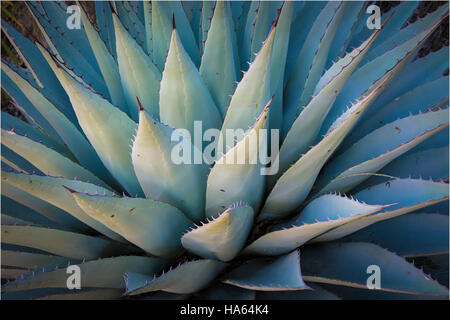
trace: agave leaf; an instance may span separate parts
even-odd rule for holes
[[[92,287],[99,288],[114,288],[121,289],[124,287],[122,275],[126,272],[139,272],[150,273],[157,272],[163,268],[168,262],[157,258],[138,256],[121,256],[116,257],[84,262],[81,263],[77,262],[72,265],[77,265],[81,270],[82,288]],[[66,266],[58,267],[52,266],[42,270],[36,270],[27,274],[22,278],[2,286],[2,291],[6,292],[26,290],[42,288],[67,288],[67,280],[68,276]]]
[[[56,2],[33,2],[35,3],[29,4],[31,7],[41,5],[43,15],[37,17],[41,22],[47,26],[46,30],[53,39],[56,35],[63,38],[87,60],[92,66],[94,70],[98,72],[99,68],[92,49],[89,45],[89,41],[84,28],[81,24],[80,29],[76,29],[73,31],[67,28],[67,20],[68,16],[67,9],[67,5]],[[51,32],[47,30],[51,28]]]
[[[160,70],[164,70],[164,64],[168,49],[169,49],[171,29],[170,20],[163,7],[164,4],[160,1],[152,1],[152,9],[151,13],[152,17],[152,40],[153,56],[153,60],[159,69]]]
[[[410,212],[437,204],[448,200],[448,185],[444,183],[440,183],[429,181],[406,179],[399,179],[390,181],[367,189],[357,193],[354,195],[357,200],[369,203],[376,203],[380,204],[397,203],[397,205],[384,210],[378,214],[366,217],[330,231],[314,239],[314,241],[330,241],[341,238],[380,221],[393,218]]]
[[[144,23],[145,31],[145,46],[146,52],[149,56],[152,61],[153,61],[153,50],[152,29],[152,6],[150,1],[144,1],[143,4]]]
[[[305,290],[285,291],[279,292],[281,291],[265,291],[257,292],[257,299],[260,300],[341,300],[338,296],[332,293],[313,283],[307,283],[307,286],[312,290]]]
[[[2,243],[24,246],[41,250],[57,255],[69,258],[90,260],[102,257],[107,257],[115,255],[126,254],[135,251],[132,247],[128,247],[111,241],[100,238],[72,232],[33,226],[2,226]]]
[[[95,300],[118,300],[122,298],[123,290],[119,289],[96,289],[92,290],[83,290],[79,292],[71,293],[53,294],[38,298],[35,300]]]
[[[32,126],[36,128],[40,128],[60,143],[64,143],[63,141],[56,131],[29,100],[26,96],[14,82],[7,76],[5,72],[2,67],[1,73],[2,81],[1,86],[4,91],[13,99],[12,104],[23,114],[26,119]]]
[[[116,10],[121,22],[127,30],[139,44],[142,48],[145,43],[145,29],[144,25],[137,16],[135,12],[131,8],[127,0],[122,2],[117,2],[115,5]],[[117,45],[116,48],[117,50]]]
[[[289,169],[282,175],[270,193],[262,210],[258,218],[260,221],[269,218],[280,218],[286,216],[298,207],[305,199],[310,191],[317,176],[322,167],[339,145],[358,120],[361,115],[383,87],[384,83],[388,80],[388,78],[376,87],[365,97],[354,104],[352,113],[336,128],[332,131],[304,155]]]
[[[431,26],[407,41],[366,64],[357,70],[349,79],[339,95],[324,122],[321,132],[326,132],[336,125],[335,120],[346,110],[348,102],[353,100],[365,92],[369,91],[381,81],[384,81],[388,75],[391,81],[399,73],[440,23],[438,20]]]
[[[73,72],[79,76],[82,76],[85,81],[93,86],[97,91],[107,95],[108,92],[103,79],[95,67],[91,65],[86,55],[81,52],[77,49],[84,45],[76,46],[69,43],[73,41],[62,36],[60,32],[50,25],[50,20],[38,12],[31,1],[26,3],[50,50],[56,57],[60,61],[64,61]],[[90,48],[88,41],[83,47]],[[66,17],[62,28],[66,28]],[[91,61],[96,63],[95,57]]]
[[[400,118],[404,118],[411,114],[416,114],[420,112],[425,112],[429,109],[435,109],[448,103],[449,93],[448,94],[449,80],[449,76],[444,76],[432,81],[430,81],[411,90],[396,98],[392,101],[383,106],[369,118],[361,123],[343,143],[340,149],[345,150],[366,135],[385,124],[392,122]]]
[[[28,221],[15,217],[7,215],[2,213],[1,216],[1,225],[33,225],[35,226],[38,225],[32,222]]]
[[[67,262],[67,258],[62,257],[53,255],[33,253],[17,251],[2,250],[1,255],[2,262],[2,266],[18,267],[23,268],[33,269],[47,265],[52,264],[56,264],[60,265]]]
[[[333,59],[339,58],[344,56],[350,42],[358,26],[364,18],[367,3],[362,1],[353,1],[347,3],[343,16],[337,30],[329,51],[328,60],[327,59],[326,69],[329,69],[333,63]],[[372,34],[368,33],[366,38],[360,40],[363,42]]]
[[[449,52],[445,48],[431,53],[420,59],[415,60],[407,65],[400,71],[396,81],[390,83],[379,97],[374,101],[373,105],[363,116],[361,123],[362,123],[387,104],[409,91],[426,83],[440,78],[449,65]]]
[[[77,203],[86,213],[106,226],[121,235],[132,243],[153,255],[172,258],[181,252],[181,244],[180,239],[182,235],[192,223],[177,209],[167,204],[149,199],[124,198],[120,198],[108,196],[93,196],[82,193],[74,192],[73,195]]]
[[[265,177],[263,174],[260,155],[262,150],[265,150],[268,138],[261,135],[261,130],[266,128],[267,119],[269,112],[270,100],[269,102],[253,126],[240,141],[217,160],[208,177],[206,192],[206,207],[205,212],[207,217],[215,217],[222,212],[225,208],[238,201],[244,201],[252,207],[257,212],[260,206],[264,191],[265,183]]]
[[[223,117],[230,102],[230,97],[233,93],[236,86],[238,67],[237,46],[233,28],[233,24],[229,2],[219,1],[216,5],[211,25],[206,42],[199,71],[201,76],[204,80],[206,86],[219,109]]]
[[[7,168],[3,170],[10,171],[14,171],[27,173],[34,172],[42,175],[42,172],[29,162],[19,155],[4,145],[1,145],[1,153],[2,169],[5,167],[4,164],[8,165],[11,168]]]
[[[45,201],[69,213],[78,220],[82,222],[103,234],[117,241],[126,242],[123,238],[100,223],[81,210],[69,192],[63,187],[68,187],[75,190],[92,194],[103,194],[111,196],[115,193],[96,185],[74,180],[52,177],[2,172],[2,182],[9,184],[37,198]]]
[[[323,194],[333,190],[344,192],[348,191],[390,162],[431,136],[444,129],[448,126],[448,109],[408,117],[396,121],[374,131],[356,143],[345,152],[330,162],[324,170],[318,184],[323,184],[324,179],[329,181],[318,194]]]
[[[266,37],[270,25],[269,22],[269,12],[271,4],[270,2],[260,1],[254,1],[250,6],[249,13],[247,17],[240,55],[241,61],[240,60],[241,70],[246,71],[248,68],[248,62],[252,62],[254,60],[254,56],[261,48],[262,43]]]
[[[101,1],[95,1],[95,7],[96,19],[98,31],[103,41],[107,46],[112,55],[116,60],[116,50],[115,45],[116,45],[114,25],[113,26],[112,10],[109,2]]]
[[[153,117],[158,118],[159,114],[159,109],[158,104],[160,83],[161,79],[161,74],[149,57],[130,35],[116,16],[113,14],[113,18],[116,34],[116,45],[120,75],[121,80],[130,114],[133,119],[137,121],[138,118],[139,108],[136,97],[138,97],[143,104],[144,107]]]
[[[448,296],[448,289],[436,282],[402,258],[392,253],[373,244],[365,243],[334,243],[324,244],[306,248],[302,250],[302,267],[304,280],[321,283],[336,284],[358,288],[367,289],[367,281],[368,275],[367,270],[368,266],[375,265],[379,267],[381,272],[381,288],[377,290],[402,293],[434,295],[443,296]]]
[[[238,46],[237,45],[238,55],[241,61],[242,59],[242,50],[244,46],[244,39],[246,24],[249,14],[253,14],[252,13],[249,8],[255,3],[248,1],[242,1],[240,4],[239,1],[231,1],[231,6],[233,13],[233,18],[235,21],[235,31],[236,39]],[[238,78],[240,81],[241,77],[241,73],[239,73]],[[236,10],[236,6],[240,7],[240,9]],[[235,11],[239,11],[239,15],[237,12]],[[238,65],[241,66],[241,64]]]
[[[358,65],[377,37],[381,29],[372,33],[371,37],[364,42],[358,47],[337,62],[323,75],[318,84],[316,90],[316,94],[300,114],[294,122],[282,144],[279,155],[280,169],[277,175],[269,178],[270,183],[273,185],[278,177],[295,161],[306,152],[316,139],[324,118],[329,111],[341,89]]]
[[[108,90],[111,101],[114,105],[118,105],[124,112],[128,112],[127,104],[124,95],[124,93],[121,82],[121,78],[118,66],[113,55],[108,47],[106,42],[103,41],[99,33],[91,22],[83,9],[80,9],[81,17],[90,45],[92,48],[94,53],[104,80]]]
[[[202,50],[201,36],[201,32],[202,14],[204,10],[204,3],[201,1],[181,1],[184,10],[191,26],[196,42],[196,43],[200,50]]]
[[[65,143],[81,165],[94,172],[106,180],[110,180],[109,175],[92,147],[83,135],[78,129],[78,125],[74,125],[67,117],[35,88],[5,65],[2,65],[2,68],[5,72],[17,85],[25,94],[28,99],[45,118],[54,129],[62,140]],[[48,53],[42,49],[45,58],[49,58]],[[42,47],[37,46],[41,49]]]
[[[138,129],[132,148],[132,159],[135,171],[139,181],[147,197],[166,202],[182,210],[189,217],[193,220],[197,221],[203,218],[207,172],[205,166],[201,164],[192,164],[192,158],[189,156],[189,163],[174,163],[172,156],[176,143],[170,140],[174,130],[152,119],[145,111],[141,111]],[[193,146],[188,138],[184,136],[183,141],[183,146],[187,145],[188,150],[194,150],[194,161],[199,150]],[[188,151],[183,149],[183,153]]]
[[[288,120],[293,120],[299,114],[301,107],[306,105],[310,100],[316,85],[320,78],[326,62],[331,44],[345,10],[346,2],[328,2],[314,22],[298,56],[285,89],[285,114]],[[287,129],[291,127],[291,123],[287,123]]]
[[[168,2],[164,1],[152,1],[152,11],[153,53],[153,59],[160,70],[164,70],[164,63],[171,41],[172,19],[173,17],[178,26],[179,39],[193,63],[197,68],[200,64],[200,60],[199,51],[196,43],[195,38],[188,20],[179,1],[172,1]]]
[[[2,267],[1,269],[1,273],[2,279],[13,279],[18,277],[23,274],[27,272],[27,270],[26,269],[16,268],[8,268]],[[2,296],[2,301],[4,298],[2,294]]]
[[[280,291],[295,290],[310,289],[303,281],[300,269],[300,251],[293,251],[292,253],[273,259],[262,258],[251,260],[236,268],[223,276],[222,282],[232,285],[248,289],[260,291]]]
[[[169,17],[172,18],[174,17],[178,27],[177,31],[184,48],[197,68],[200,66],[200,52],[196,42],[194,34],[188,19],[183,9],[182,5],[182,1],[171,1],[164,4],[170,7],[170,11]]]
[[[230,261],[236,256],[243,247],[253,224],[254,213],[252,207],[245,205],[237,205],[228,208],[218,217],[211,221],[185,233],[181,239],[184,248],[204,258],[211,259],[218,259],[222,261]]]
[[[2,187],[2,193],[6,194],[10,192],[10,195],[18,200],[18,202],[4,195],[1,196],[2,209],[2,216],[5,215],[5,220],[1,219],[1,224],[11,225],[15,223],[9,223],[8,220],[14,219],[16,222],[18,218],[26,222],[25,225],[39,225],[57,229],[64,229],[70,231],[80,231],[78,232],[88,231],[85,225],[82,224],[74,219],[71,220],[82,227],[78,229],[69,224],[61,225],[39,212],[39,208],[42,208],[46,211],[43,213],[47,213],[52,210],[61,212],[62,211],[41,200],[35,199],[35,202],[30,201],[31,195],[26,195],[25,202],[18,198],[19,194],[15,193],[20,190],[5,183]],[[27,206],[31,204],[42,204],[37,210]],[[67,218],[71,216],[65,213],[64,213]],[[5,192],[8,186],[10,190]],[[60,215],[56,214],[54,215],[58,217]],[[46,209],[50,207],[50,211]]]
[[[40,142],[46,146],[53,149],[64,156],[73,160],[73,156],[66,146],[63,145],[51,137],[50,137],[38,129],[33,127],[27,123],[13,116],[6,112],[1,112],[1,117],[2,121],[1,125],[2,129],[9,131],[13,130],[19,134],[28,137],[34,141]]]
[[[178,29],[173,29],[169,50],[164,71],[162,77],[160,95],[160,117],[163,122],[175,128],[181,128],[186,129],[194,136],[194,121],[200,121],[204,130],[212,128],[219,129],[221,120],[220,113],[200,75],[196,67],[189,57],[182,44],[178,33]]]
[[[418,177],[431,178],[435,180],[449,178],[449,169],[447,165],[449,162],[449,147],[448,146],[437,148],[431,148],[423,151],[409,152],[394,160],[379,171],[382,176],[374,176],[366,180],[355,188],[355,192],[360,191],[367,188],[387,181],[392,176],[399,178]]]
[[[204,52],[208,34],[213,16],[216,3],[216,1],[202,1],[201,16],[200,44],[202,54]]]
[[[135,295],[153,291],[163,290],[167,292],[183,294],[196,292],[204,288],[216,278],[219,273],[223,271],[226,266],[226,263],[206,259],[187,262],[158,276],[151,277],[131,272],[126,274],[125,279],[127,295]]]
[[[83,86],[75,80],[63,70],[56,68],[54,70],[69,96],[78,118],[79,123],[91,144],[94,147],[105,166],[111,173],[116,180],[127,190],[130,195],[143,195],[134,172],[131,160],[130,144],[138,126],[127,115],[94,92]]]
[[[286,62],[285,77],[285,85],[292,72],[298,56],[302,48],[314,22],[315,21],[326,4],[326,1],[315,1],[308,3],[295,3],[299,5],[299,9],[294,14],[294,18],[291,25],[291,29],[288,53]]]
[[[377,205],[369,205],[350,199],[336,195],[324,195],[310,202],[302,212],[287,222],[275,226],[275,230],[262,236],[249,245],[244,251],[244,254],[273,255],[284,254],[300,246],[314,238],[326,232],[340,226],[373,214],[383,209],[385,206]]]
[[[389,11],[389,16],[385,15],[381,16],[382,23],[386,23],[386,30],[377,42],[377,45],[381,43],[393,34],[400,32],[401,27],[407,22],[409,17],[413,14],[413,11],[418,7],[418,1],[406,1],[408,2],[403,2],[398,6],[392,9],[392,15]],[[362,19],[359,32],[354,36],[349,46],[353,46],[357,45],[366,38],[370,34],[370,30],[366,26],[366,20]]]
[[[361,242],[371,242],[405,257],[411,257],[432,255],[436,255],[449,252],[449,220],[447,215],[424,213],[416,213],[401,216],[372,225],[349,236],[345,240]]]
[[[84,181],[90,181],[101,186],[108,187],[105,183],[90,172],[68,158],[64,157],[54,150],[47,147],[24,136],[17,134],[13,131],[6,131],[2,129],[1,131],[2,143],[3,144],[27,160],[47,175],[58,176],[62,176],[69,179],[72,179],[76,177]]]
[[[62,87],[55,76],[34,44],[15,29],[3,20],[1,23],[3,32],[4,32],[10,42],[14,47],[24,63],[33,76],[38,86],[42,88],[47,88],[52,94],[48,97],[54,101],[69,102],[65,93]]]
[[[368,62],[387,51],[391,50],[399,44],[411,38],[415,35],[426,29],[441,18],[445,14],[450,10],[447,3],[435,11],[429,14],[423,18],[419,19],[414,23],[410,24],[404,28],[400,29],[406,20],[407,18],[401,20],[391,21],[388,22],[386,28],[386,32],[383,32],[373,49],[365,58]],[[395,28],[391,28],[393,23],[397,23],[395,32],[391,32]],[[395,12],[392,19],[396,19]],[[417,7],[417,1],[413,8]],[[410,14],[413,10],[409,10]]]
[[[231,99],[230,105],[226,114],[219,139],[219,146],[224,146],[224,150],[234,146],[234,141],[226,141],[226,146],[223,141],[227,129],[241,129],[246,130],[253,124],[255,119],[261,114],[268,101],[271,99],[270,92],[270,59],[275,36],[276,26],[271,31],[263,46],[255,59],[239,83]]]
[[[283,118],[283,100],[284,78],[288,50],[292,16],[294,6],[294,2],[284,2],[276,19],[278,20],[276,23],[277,27],[275,32],[273,50],[270,63],[271,89],[275,96],[271,112],[271,128],[280,130],[282,128]],[[277,2],[271,2],[273,6]]]

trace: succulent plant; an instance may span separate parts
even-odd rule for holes
[[[403,2],[381,18],[380,28],[368,29],[367,2],[282,2],[278,1],[100,2],[95,2],[95,18],[63,2],[27,2],[28,8],[42,35],[43,41],[28,39],[4,20],[1,27],[24,62],[20,67],[2,59],[2,86],[28,121],[2,113],[2,298],[7,299],[75,299],[156,298],[243,299],[436,298],[448,296],[448,241],[448,74],[448,47],[416,60],[416,53],[448,14],[448,3],[414,23],[404,25],[418,2]],[[81,269],[81,290],[68,290],[69,265]],[[253,160],[262,149],[270,153],[270,164]],[[202,152],[213,145],[213,164],[203,161]],[[411,263],[416,259],[438,265],[438,270]],[[224,139],[227,129],[241,130],[241,136]],[[188,161],[176,163],[172,156],[179,150]],[[209,128],[220,132],[220,137],[206,137]],[[200,136],[200,144],[187,139]],[[378,271],[379,283],[371,282]],[[190,161],[200,155],[200,163]],[[81,24],[75,27],[78,13]],[[236,163],[235,156],[246,161]]]

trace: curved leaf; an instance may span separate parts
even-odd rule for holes
[[[379,290],[391,292],[448,296],[448,289],[439,284],[427,276],[421,271],[410,264],[402,258],[390,252],[375,245],[367,243],[329,243],[306,248],[302,252],[302,263],[303,277],[305,281],[343,285],[358,288],[367,289],[367,280],[368,276],[367,269],[370,265],[375,265],[379,267],[381,272],[380,286]]]
[[[136,131],[137,125],[120,110],[94,92],[80,84],[63,70],[58,68],[54,70],[69,96],[78,118],[79,123],[90,142],[97,152],[106,167],[117,181],[127,190],[130,195],[143,195],[132,166],[130,145],[132,138]]]
[[[113,15],[116,43],[117,57],[122,84],[130,115],[134,120],[138,120],[139,107],[136,97],[142,102],[145,109],[155,118],[159,118],[159,105],[158,105],[161,76],[160,72],[152,62],[150,58],[130,35],[119,20],[116,15]]]
[[[182,264],[157,277],[150,277],[135,273],[127,273],[125,277],[126,289],[126,295],[135,295],[153,291],[163,290],[167,292],[183,294],[196,292],[204,288],[217,277],[218,274],[226,267],[225,263],[213,260],[197,260]]]
[[[389,219],[423,208],[447,201],[448,203],[448,185],[444,183],[440,183],[429,181],[406,179],[390,180],[385,183],[372,187],[357,193],[353,196],[357,199],[368,203],[387,204],[397,203],[398,204],[377,214],[366,217],[353,222],[330,231],[314,239],[314,241],[329,241],[341,238],[357,231],[379,221]]]
[[[232,285],[248,289],[262,291],[278,291],[297,290],[310,289],[303,281],[300,269],[300,252],[296,251],[291,253],[274,259],[261,258],[248,261],[235,269],[224,275],[222,282]]]
[[[199,72],[220,111],[222,116],[224,116],[232,95],[236,87],[238,58],[236,54],[236,40],[233,32],[233,24],[229,2],[218,1],[215,8],[213,17],[203,53]]]
[[[411,214],[404,215],[372,225],[349,236],[345,240],[361,242],[370,242],[392,251],[402,256],[409,257],[433,255],[448,253],[449,249],[449,219],[447,215],[424,213]]]
[[[48,202],[57,207],[64,210],[69,213],[78,220],[107,236],[117,241],[126,242],[123,238],[88,215],[84,211],[80,209],[68,190],[64,189],[67,187],[74,189],[80,192],[87,192],[93,194],[98,194],[113,195],[114,193],[106,189],[93,184],[86,183],[81,181],[52,177],[11,173],[2,172],[2,181],[11,185],[41,200]]]
[[[448,110],[442,110],[418,115],[398,120],[374,131],[360,140],[342,154],[329,163],[319,178],[318,184],[324,185],[324,181],[331,181],[323,187],[319,194],[321,194],[333,191],[347,192],[374,173],[393,160],[428,138],[442,130],[448,126]]]
[[[285,89],[285,112],[287,119],[294,120],[296,115],[300,112],[301,108],[309,102],[325,66],[332,41],[337,30],[345,10],[347,3],[339,1],[340,2],[328,2],[314,22],[308,35],[296,60]],[[290,129],[291,123],[288,123],[286,129]]]
[[[65,231],[34,226],[2,226],[1,236],[2,243],[24,246],[41,250],[57,255],[69,258],[90,260],[102,257],[108,257],[114,255],[126,254],[135,251],[132,247],[128,247],[111,241],[96,237]]]
[[[121,79],[118,66],[112,52],[107,43],[103,41],[99,33],[90,21],[84,10],[80,8],[81,17],[89,42],[97,61],[104,80],[111,98],[111,102],[115,105],[118,105],[123,111],[127,112],[128,110],[124,95],[124,92],[120,81]]]
[[[187,54],[180,40],[178,33],[178,29],[173,29],[167,58],[164,71],[162,77],[160,95],[160,115],[161,121],[175,128],[181,128],[186,129],[194,136],[194,121],[201,121],[203,130],[214,128],[219,129],[221,120],[220,113],[213,100],[196,67]]]
[[[268,178],[272,185],[276,182],[275,178],[279,177],[286,169],[313,145],[325,117],[343,86],[356,68],[377,37],[381,29],[373,33],[371,37],[364,42],[358,47],[334,64],[321,78],[316,88],[316,94],[294,122],[282,144],[279,155],[280,169],[278,175]]]
[[[192,145],[189,137],[182,137],[183,141],[179,143],[172,141],[172,137],[174,130],[152,119],[145,111],[141,111],[138,129],[132,148],[132,160],[135,172],[139,182],[147,197],[166,202],[176,207],[181,210],[194,221],[198,221],[204,217],[204,209],[206,182],[207,175],[206,168],[203,164],[195,164],[196,155],[200,152],[196,147]],[[179,163],[174,161],[173,154],[180,143],[183,147],[183,157],[185,152],[190,154],[192,149],[194,155],[188,157],[188,163],[183,162]]]
[[[261,114],[252,127],[240,141],[217,160],[208,177],[206,192],[206,205],[205,212],[207,217],[215,217],[226,209],[225,208],[238,201],[245,201],[257,212],[260,206],[264,191],[265,177],[263,174],[264,169],[261,164],[261,151],[266,150],[267,140],[267,136],[264,137],[263,132],[266,126],[271,100]]]
[[[279,179],[270,193],[260,214],[258,220],[278,218],[284,217],[296,209],[306,198],[311,189],[316,178],[322,167],[339,145],[358,120],[362,114],[383,87],[385,80],[366,96],[352,106],[353,112],[336,128],[332,131],[304,155],[289,169]]]
[[[42,254],[25,252],[18,251],[2,250],[1,255],[1,261],[2,266],[7,266],[24,268],[33,269],[47,265],[52,264],[57,264],[62,265],[65,261],[67,264],[67,258],[61,257],[59,256]]]
[[[96,260],[81,263],[77,262],[73,264],[78,266],[81,270],[81,286],[84,288],[94,287],[95,288],[112,288],[123,289],[124,285],[122,276],[127,272],[138,272],[151,273],[160,271],[168,262],[157,258],[137,256],[121,256],[117,257]],[[23,279],[19,279],[2,286],[2,292],[8,292],[44,288],[67,288],[67,281],[68,275],[66,267],[50,266],[42,270],[36,270],[24,275]],[[67,267],[71,264],[68,262]]]
[[[45,174],[55,176],[62,176],[69,179],[78,178],[84,181],[88,182],[90,181],[101,186],[108,188],[107,185],[93,174],[73,161],[61,155],[57,152],[47,147],[24,136],[19,135],[12,131],[6,131],[2,129],[1,131],[2,143],[3,144],[24,158],[35,166]]]
[[[253,210],[250,206],[242,205],[237,205],[231,207],[226,210],[218,217],[211,221],[185,233],[181,239],[183,247],[192,252],[204,258],[217,259],[224,261],[232,260],[239,252],[243,247],[252,227],[254,214]]]
[[[119,234],[132,243],[153,255],[165,257],[173,257],[180,253],[181,249],[181,244],[180,239],[183,233],[192,223],[177,209],[167,204],[149,199],[127,198],[122,198],[107,196],[97,196],[76,192],[74,191],[73,196],[80,207],[93,218]]]
[[[227,151],[229,147],[233,147],[236,141],[227,141],[224,145],[223,140],[226,135],[226,129],[234,129],[232,130],[240,129],[247,130],[254,122],[256,118],[260,115],[270,99],[270,59],[275,36],[275,32],[276,28],[272,28],[270,33],[259,53],[239,83],[231,99],[230,104],[223,123],[219,140],[219,146],[223,146],[223,150]]]
[[[383,205],[369,205],[350,199],[336,195],[324,195],[310,202],[302,212],[287,222],[275,226],[274,230],[260,237],[253,242],[244,250],[243,254],[272,255],[284,254],[296,248],[328,231],[370,215],[383,209]]]

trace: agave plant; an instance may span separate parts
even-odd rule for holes
[[[144,298],[257,299],[422,298],[448,297],[448,161],[448,74],[448,47],[419,59],[415,56],[426,40],[448,15],[448,3],[414,23],[404,26],[418,2],[404,2],[382,17],[379,28],[368,29],[367,2],[194,1],[106,2],[95,2],[95,22],[77,2],[76,7],[60,2],[27,2],[27,6],[45,41],[29,40],[4,20],[1,27],[21,58],[25,69],[2,59],[2,88],[9,94],[28,122],[2,113],[2,290],[4,299],[87,299]],[[172,159],[181,144],[189,161],[203,151],[206,130],[217,129],[222,134],[212,143],[214,164],[177,162]],[[74,264],[81,270],[81,289],[70,289],[66,286]],[[262,150],[270,150],[270,164],[249,160]],[[223,139],[226,129],[241,129],[243,134],[236,139]],[[203,136],[199,146],[187,137]],[[280,135],[260,135],[266,128]],[[246,160],[240,164],[230,160],[236,156]],[[424,261],[425,271],[414,260]],[[184,134],[173,140],[181,128]],[[426,268],[432,263],[437,269]]]

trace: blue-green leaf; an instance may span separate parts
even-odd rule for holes
[[[266,127],[268,120],[270,101],[253,126],[237,144],[223,155],[219,157],[209,174],[206,189],[206,205],[205,212],[207,217],[215,217],[222,212],[229,206],[238,201],[243,201],[252,207],[256,212],[259,210],[265,189],[265,174],[268,170],[262,166],[262,159],[261,154],[262,150],[266,150],[267,142],[267,136],[263,136],[263,131]]]
[[[154,200],[159,200],[170,204],[181,210],[194,221],[200,221],[204,216],[204,208],[207,173],[207,167],[201,163],[196,165],[195,159],[200,152],[191,142],[188,137],[182,137],[183,142],[172,141],[173,129],[162,124],[152,119],[145,111],[141,111],[138,129],[132,148],[132,156],[133,166],[141,186],[146,196]],[[183,146],[183,154],[191,153],[186,162],[175,162],[173,154],[180,144]]]
[[[184,234],[181,240],[184,248],[204,258],[217,259],[224,261],[232,260],[239,252],[243,247],[253,224],[254,213],[252,207],[245,205],[235,205],[227,209],[218,217]]]
[[[97,152],[106,167],[117,181],[127,190],[130,195],[143,195],[134,172],[131,159],[131,150],[132,136],[136,133],[137,125],[127,115],[94,92],[85,87],[74,79],[63,70],[58,68],[54,70],[70,98],[80,124],[88,139]]]
[[[273,230],[257,239],[253,242],[244,250],[244,254],[273,255],[284,254],[302,245],[328,231],[370,215],[383,209],[383,205],[369,205],[350,199],[336,195],[329,195],[322,196],[309,203],[303,211],[287,222],[276,225]]]
[[[233,24],[229,2],[219,1],[216,5],[211,25],[206,42],[199,71],[205,83],[221,113],[223,117],[230,102],[230,97],[234,92],[236,86],[238,67],[238,58],[236,54],[236,41],[233,28]]]
[[[113,14],[113,19],[115,28],[115,32],[117,56],[119,66],[120,76],[130,114],[132,118],[136,121],[138,120],[139,108],[137,97],[142,102],[144,109],[148,112],[155,118],[159,118],[159,108],[158,104],[160,83],[161,79],[161,73],[152,62],[150,58],[129,34],[117,17]]]
[[[181,252],[181,244],[180,239],[182,235],[192,224],[179,210],[167,204],[149,199],[127,198],[112,197],[110,196],[89,195],[84,193],[74,192],[73,196],[80,207],[93,218],[119,234],[132,243],[153,255],[165,257],[173,257]]]
[[[159,276],[150,277],[135,273],[127,273],[125,279],[127,295],[135,295],[153,291],[163,290],[167,292],[183,294],[196,292],[204,288],[214,280],[220,272],[222,272],[226,266],[226,263],[213,260],[198,260],[184,263],[175,268],[168,271]]]
[[[124,289],[123,276],[126,272],[134,272],[151,273],[160,271],[168,262],[157,258],[138,256],[122,256],[117,257],[84,262],[81,263],[77,262],[73,264],[78,266],[81,271],[81,283],[84,288],[94,287],[95,288],[115,288]],[[35,289],[40,288],[67,288],[67,268],[70,264],[61,267],[55,266],[49,266],[45,269],[32,271],[24,275],[23,279],[19,279],[6,285],[2,286],[2,291],[6,292]]]
[[[357,288],[368,289],[367,286],[368,275],[367,271],[368,267],[374,265],[380,268],[380,290],[384,291],[393,292],[415,294],[422,294],[442,296],[448,296],[448,289],[439,284],[409,263],[402,258],[392,253],[373,244],[357,242],[359,243],[334,243],[324,244],[306,248],[302,250],[302,264],[303,277],[305,281],[342,285]]]
[[[291,253],[274,259],[260,258],[248,261],[223,276],[222,281],[225,283],[248,289],[262,291],[275,291],[298,290],[311,289],[303,282],[300,266],[300,252],[295,251]]]
[[[219,111],[212,98],[197,69],[185,50],[178,34],[178,29],[173,29],[170,46],[164,70],[162,77],[160,95],[160,115],[161,121],[175,128],[181,128],[186,129],[194,136],[194,121],[201,121],[203,130],[214,128],[219,129],[221,121],[221,117]]]
[[[329,163],[320,176],[317,184],[323,186],[319,194],[321,194],[333,191],[347,192],[394,159],[398,157],[433,135],[444,129],[448,126],[448,109],[407,117],[396,121],[374,131],[360,140],[342,154]]]
[[[374,224],[349,236],[344,240],[373,243],[392,251],[399,255],[409,257],[433,255],[448,253],[449,249],[449,219],[447,215],[434,214],[428,213],[415,213],[404,215]]]

